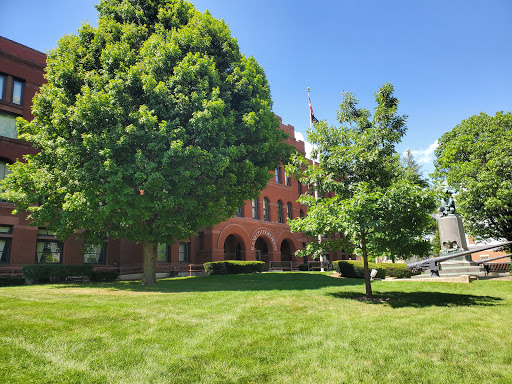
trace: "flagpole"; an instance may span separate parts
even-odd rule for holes
[[[310,97],[310,87],[307,88],[308,92],[308,101],[309,113],[310,131],[312,131],[312,109]],[[325,272],[324,265],[324,257],[323,252],[320,256],[320,267],[321,272]],[[318,200],[318,189],[316,183],[315,186],[315,200]],[[322,240],[322,235],[318,233],[318,243],[321,244]]]

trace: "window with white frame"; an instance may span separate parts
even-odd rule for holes
[[[45,228],[39,228],[37,233],[36,254],[36,263],[62,263],[62,258],[63,244],[55,238],[54,232]]]

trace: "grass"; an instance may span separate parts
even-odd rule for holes
[[[357,383],[512,383],[512,281],[478,281],[470,283],[374,282],[373,289],[380,302],[365,302],[358,300],[364,293],[364,284],[361,280],[329,278],[326,274],[301,272],[183,278],[160,280],[156,287],[144,287],[136,282],[93,284],[45,285],[0,288],[0,383]]]

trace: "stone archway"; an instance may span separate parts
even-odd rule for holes
[[[224,242],[224,260],[246,260],[246,252],[244,244],[242,239],[238,236],[234,234],[229,234],[226,238]]]
[[[292,262],[294,258],[294,256],[295,250],[292,242],[286,239],[284,239],[281,244],[280,249],[281,261],[287,261]]]
[[[267,270],[269,269],[271,257],[269,246],[269,245],[264,237],[258,237],[254,244],[255,256],[255,260],[261,261],[265,262],[265,266],[264,269]]]

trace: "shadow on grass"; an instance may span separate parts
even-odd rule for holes
[[[342,299],[352,299],[375,305],[388,305],[393,308],[414,307],[419,308],[433,306],[443,306],[447,307],[452,306],[492,306],[497,305],[504,299],[497,297],[447,293],[441,292],[425,292],[419,291],[417,292],[378,292],[373,294],[374,300],[364,300],[360,292],[343,292],[331,293],[328,295]]]
[[[282,291],[321,289],[319,288],[353,285],[364,285],[364,280],[354,279],[331,278],[327,274],[302,272],[287,272],[285,273],[272,273],[211,276],[183,277],[158,280],[157,284],[152,286],[143,286],[140,281],[120,281],[113,283],[80,283],[56,285],[55,289],[71,287],[76,288],[102,288],[142,292],[176,293],[193,292],[238,291],[261,291],[284,290]]]

